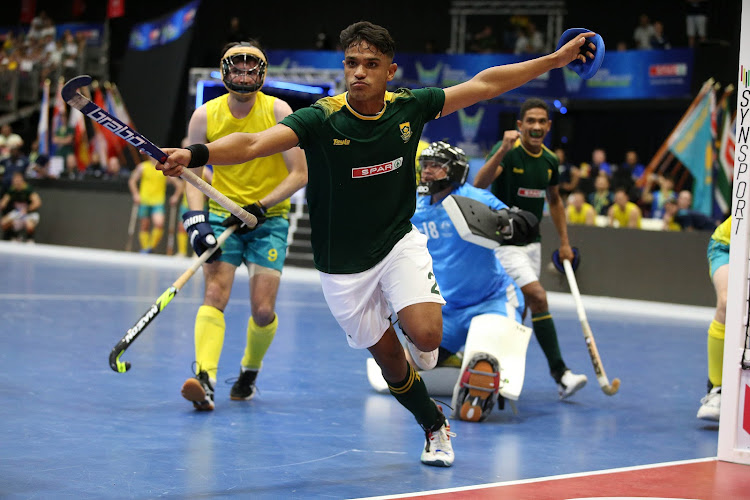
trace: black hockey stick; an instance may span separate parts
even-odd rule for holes
[[[127,331],[125,335],[116,345],[112,350],[109,356],[109,362],[111,369],[117,372],[123,373],[129,370],[132,365],[128,362],[120,361],[120,358],[125,351],[154,319],[171,301],[177,293],[195,273],[225,241],[235,230],[237,225],[229,227],[218,236],[216,246],[206,251],[167,289],[160,296],[147,310],[137,322]]]
[[[79,88],[89,85],[93,81],[89,75],[81,75],[68,80],[61,90],[62,97],[69,105],[79,110],[93,121],[133,146],[137,149],[143,151],[161,164],[168,158],[165,153],[142,135],[106,111],[78,92]],[[186,168],[180,176],[219,204],[251,228],[257,226],[257,219],[252,215],[209,184]]]

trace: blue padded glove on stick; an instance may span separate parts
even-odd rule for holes
[[[586,56],[586,63],[577,59],[568,64],[569,68],[574,71],[583,79],[589,79],[593,77],[601,66],[605,53],[605,45],[601,36],[597,33],[595,36],[588,38],[581,48],[581,52],[585,57],[587,52],[593,52],[594,58],[589,60]],[[594,31],[583,28],[570,28],[563,33],[559,40],[556,50],[558,50],[564,45],[580,34]],[[596,46],[593,50],[589,47],[589,43],[592,43]]]

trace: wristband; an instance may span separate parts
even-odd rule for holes
[[[208,163],[209,154],[209,150],[205,144],[194,144],[185,148],[191,152],[191,158],[187,168],[194,168],[203,166]]]
[[[260,200],[259,200],[255,202],[259,207],[264,215],[267,211],[267,208],[262,204]]]

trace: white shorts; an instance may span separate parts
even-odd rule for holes
[[[702,37],[706,37],[707,16],[703,15],[690,15],[686,17],[686,27],[687,35],[691,37],[696,36]]]
[[[413,227],[376,266],[366,271],[353,274],[334,274],[320,273],[322,287],[326,301],[332,313],[346,334],[349,345],[357,349],[369,348],[379,341],[391,323],[392,310],[396,312],[410,305],[427,302],[446,304],[440,292],[432,269],[432,259],[427,249],[427,237]]]
[[[495,253],[505,270],[515,281],[520,288],[539,280],[541,269],[541,243],[537,242],[522,246],[507,245],[498,247],[495,251]]]

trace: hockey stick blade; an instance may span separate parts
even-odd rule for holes
[[[69,105],[77,109],[93,121],[130,144],[140,151],[144,152],[160,163],[164,162],[168,156],[163,151],[142,135],[81,94],[77,89],[89,85],[93,79],[87,75],[80,75],[67,81],[61,90],[62,97]],[[257,219],[252,215],[188,169],[184,168],[181,177],[238,218],[251,228],[257,226]]]
[[[620,385],[620,380],[616,378],[610,383],[605,371],[597,348],[596,343],[585,313],[573,269],[570,261],[565,259],[562,263],[576,306],[578,317],[582,327],[584,337],[593,367],[599,384],[602,390],[606,395],[611,396],[618,392]]]
[[[216,246],[205,252],[167,289],[161,295],[148,309],[142,316],[126,333],[109,354],[109,364],[112,370],[119,373],[126,373],[131,367],[131,363],[120,361],[120,357],[135,340],[156,317],[171,301],[177,293],[195,273],[227,239],[237,229],[236,225],[228,228],[221,233],[217,239]]]

